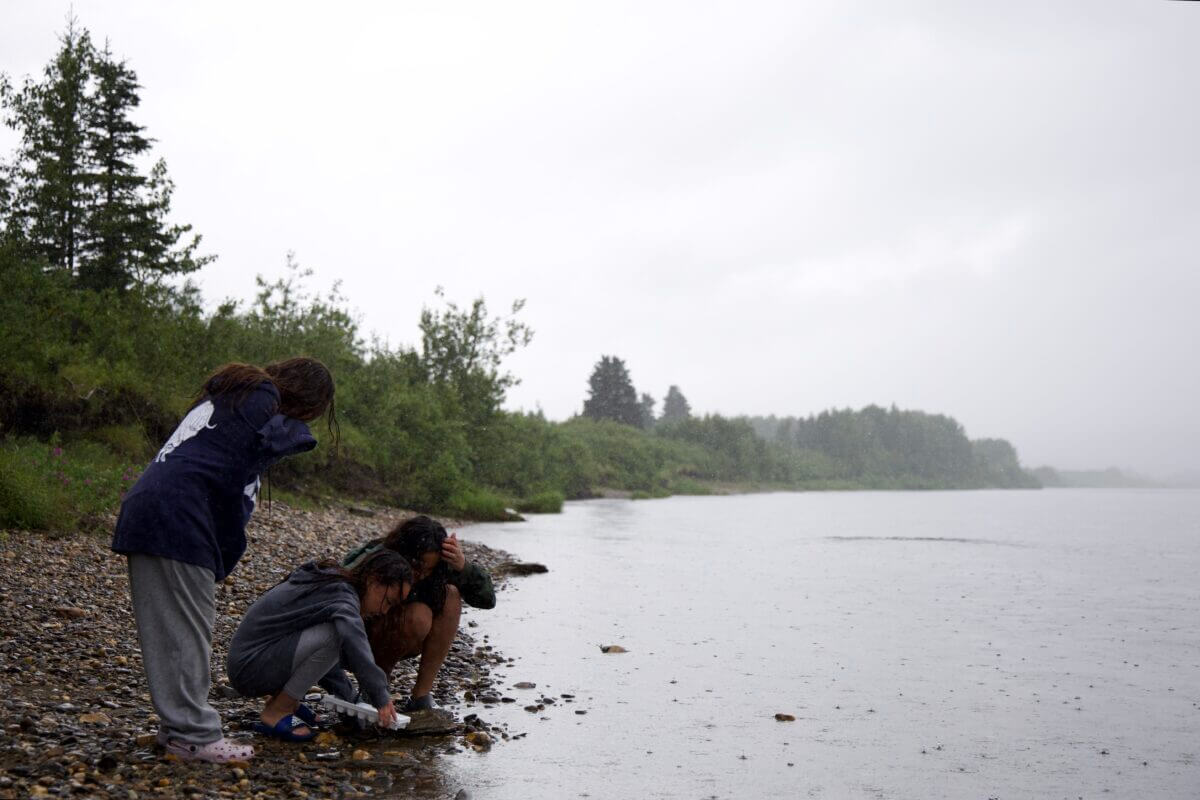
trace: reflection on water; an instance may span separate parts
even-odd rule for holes
[[[469,612],[497,648],[518,661],[496,676],[510,702],[469,708],[527,738],[452,759],[453,780],[479,798],[647,797],[654,798],[828,797],[1188,797],[1200,786],[1200,585],[1200,492],[1066,491],[1039,492],[819,493],[587,502],[517,525],[472,527],[467,536],[549,566],[549,574],[514,579],[495,610]],[[629,652],[604,654],[599,646],[616,644]],[[939,546],[946,543],[1009,545],[1002,547]]]
[[[910,536],[830,536],[825,538],[831,541],[890,541],[913,542],[940,542],[995,545],[1006,546],[1024,546],[1016,542],[1002,542],[984,539],[972,539],[957,537]]]

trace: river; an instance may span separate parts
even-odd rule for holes
[[[465,709],[526,737],[454,759],[452,780],[479,800],[586,798],[1194,798],[1200,788],[1200,491],[1047,490],[1043,491],[790,493],[568,503],[561,515],[534,516],[527,523],[471,526],[463,535],[549,566],[549,573],[513,579],[494,610],[467,612],[489,644],[517,660],[497,674],[511,703]],[[540,711],[525,711],[544,696],[557,700]],[[628,652],[603,654],[601,645],[618,645]]]

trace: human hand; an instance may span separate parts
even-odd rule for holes
[[[389,728],[396,721],[397,713],[392,703],[388,702],[382,707],[378,708],[379,716],[379,726],[383,728]]]
[[[442,557],[450,569],[457,572],[462,570],[465,566],[466,561],[460,545],[457,539],[456,533],[451,533],[444,541],[442,547]]]

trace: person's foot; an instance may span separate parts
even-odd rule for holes
[[[186,743],[172,739],[167,739],[164,746],[167,752],[174,755],[182,760],[191,761],[203,761],[213,763],[225,763],[235,761],[247,761],[253,758],[254,750],[252,746],[236,744],[223,738],[213,742],[200,745]]]
[[[300,743],[310,741],[316,736],[316,732],[304,724],[302,720],[290,714],[280,718],[273,724],[266,721],[266,717],[262,717],[263,721],[254,725],[253,730],[258,733],[284,741]]]
[[[261,726],[267,730],[274,731],[286,729],[291,732],[291,738],[298,741],[309,740],[317,734],[309,726],[308,722],[293,712],[282,714],[275,714],[264,711],[260,716]],[[281,720],[290,719],[286,726],[280,726]],[[255,726],[256,732],[266,732],[259,730],[259,726]]]
[[[400,710],[406,713],[410,712],[432,710],[436,707],[433,702],[431,694],[427,694],[420,697],[409,697]]]

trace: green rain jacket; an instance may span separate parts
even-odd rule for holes
[[[483,609],[491,609],[495,607],[496,601],[495,592],[490,574],[486,569],[474,562],[468,560],[461,571],[448,570],[447,583],[453,585],[459,590],[462,600],[470,606]],[[342,561],[342,567],[352,568],[363,558],[382,547],[383,538],[376,538],[361,545],[347,554]]]

